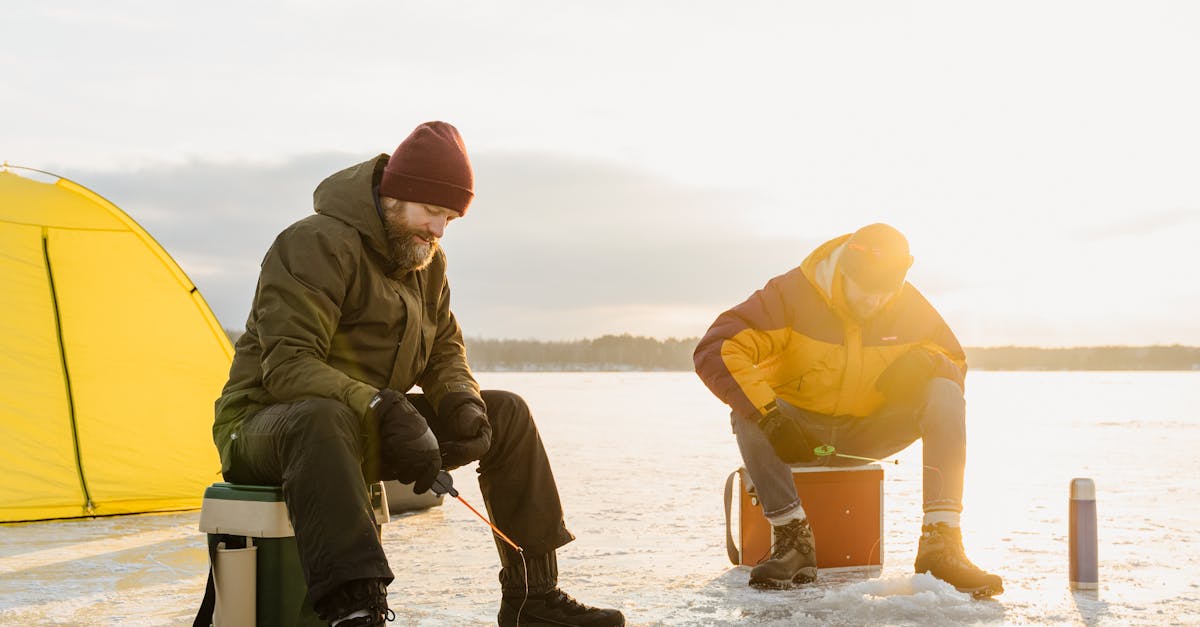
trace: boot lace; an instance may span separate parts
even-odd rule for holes
[[[554,609],[562,612],[567,615],[577,615],[586,613],[594,609],[578,601],[568,594],[557,588],[547,594],[545,602],[545,606],[549,609]]]
[[[983,571],[971,562],[966,555],[962,541],[961,534],[945,529],[938,528],[934,533],[940,537],[942,543],[943,551],[941,552],[942,560],[949,565],[954,566],[960,569],[981,572]]]
[[[806,519],[793,521],[775,529],[775,545],[772,555],[772,559],[780,559],[793,548],[803,554],[812,553],[812,545],[811,541],[812,533]]]

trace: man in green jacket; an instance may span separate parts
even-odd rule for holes
[[[529,408],[517,394],[480,390],[467,363],[461,331],[450,308],[445,255],[438,243],[448,223],[464,215],[473,196],[473,172],[460,135],[450,123],[430,122],[418,126],[390,157],[384,154],[331,175],[314,192],[315,213],[283,230],[266,254],[245,332],[238,340],[229,379],[217,404],[213,433],[227,481],[282,486],[310,595],[320,618],[341,627],[382,624],[387,616],[386,587],[394,578],[377,535],[365,483],[387,478],[413,484],[417,493],[429,490],[440,468],[452,469],[477,460],[481,492],[495,524],[523,548],[523,556],[499,541],[501,597],[499,624],[624,625],[620,611],[582,605],[558,589],[555,550],[575,538],[565,527],[555,480]],[[405,394],[416,385],[424,394]]]

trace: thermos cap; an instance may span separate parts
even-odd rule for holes
[[[1075,478],[1071,480],[1070,497],[1073,500],[1095,500],[1095,486],[1093,480],[1089,478]]]

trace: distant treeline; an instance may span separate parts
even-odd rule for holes
[[[1172,345],[1138,347],[1116,346],[1056,348],[1010,347],[966,348],[970,368],[985,370],[1200,370],[1200,347]]]
[[[692,353],[699,338],[669,339],[663,340],[626,334],[570,341],[555,341],[466,338],[467,350],[472,368],[479,371],[689,371],[693,370]],[[966,348],[969,366],[975,370],[1200,370],[1200,347],[1172,345],[1136,347],[1116,346],[1062,348],[1010,347]],[[227,329],[233,341],[243,332]]]
[[[466,340],[468,358],[473,369],[483,371],[511,370],[526,371],[558,370],[567,371],[617,370],[640,371],[669,371],[692,370],[692,353],[699,338],[661,340],[625,334],[620,336],[606,335],[599,338],[570,341],[504,340],[470,338]]]
[[[603,370],[654,371],[689,371],[693,369],[692,353],[699,338],[661,340],[625,334],[572,341],[507,340],[471,338],[466,339],[469,360],[474,369],[482,371],[580,371]],[[1129,347],[1119,346],[1064,348],[1009,347],[966,348],[970,368],[977,370],[1200,370],[1200,347],[1174,346]]]

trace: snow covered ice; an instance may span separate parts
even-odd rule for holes
[[[820,585],[784,591],[758,591],[747,588],[748,569],[730,566],[725,554],[721,489],[726,475],[740,464],[725,410],[691,373],[478,373],[482,386],[521,393],[530,403],[551,456],[570,528],[579,538],[559,551],[562,588],[586,603],[621,608],[631,625],[803,625],[1200,624],[1200,533],[1195,522],[1200,519],[1200,373],[1020,373],[972,372],[967,379],[969,446],[963,529],[969,558],[1004,577],[1006,592],[992,601],[975,601],[931,577],[911,573],[920,521],[920,445],[913,446],[885,467],[885,551],[883,573],[874,579],[859,573],[823,573]],[[189,625],[203,592],[207,568],[204,538],[197,530],[198,512],[0,526],[0,624]],[[436,509],[397,517],[383,529],[384,543],[397,578],[388,592],[399,624],[434,625],[494,624],[499,600],[495,549],[487,527],[457,501],[449,500]],[[1072,593],[1067,582],[1067,491],[1072,477],[1093,477],[1097,487],[1101,589]],[[455,484],[472,505],[482,506],[472,466],[455,471]]]

